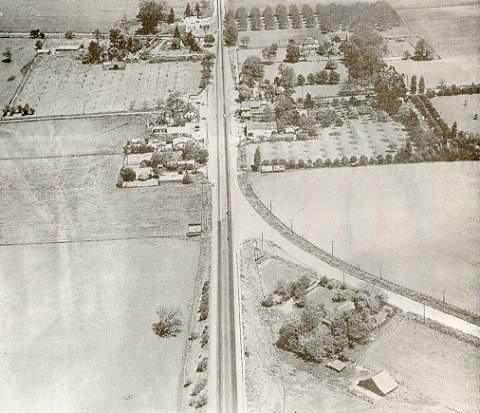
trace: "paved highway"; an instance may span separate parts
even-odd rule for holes
[[[224,5],[222,0],[216,0],[216,16],[218,28],[218,35],[216,73],[216,80],[213,86],[215,102],[214,127],[216,133],[210,144],[211,157],[209,176],[214,184],[213,208],[212,275],[212,314],[211,319],[212,337],[217,337],[211,349],[210,377],[216,380],[210,380],[210,405],[212,411],[230,413],[234,413],[240,411],[238,399],[238,373],[239,311],[237,288],[234,267],[234,255],[232,243],[232,207],[230,187],[231,173],[227,126],[227,109],[225,91],[225,71],[230,69],[229,65],[225,65],[225,60],[223,44],[223,25]]]

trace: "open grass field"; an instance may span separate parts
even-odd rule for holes
[[[30,39],[0,39],[0,106],[3,108],[10,100],[21,83],[23,76],[20,71],[36,54],[34,46],[36,40]],[[5,63],[1,62],[4,58],[3,54],[6,50],[10,50],[12,54],[12,63]],[[15,76],[15,80],[7,81],[10,76]]]
[[[318,39],[324,39],[325,37],[318,28],[313,28],[311,29],[305,28],[299,29],[283,29],[254,31],[248,30],[239,32],[239,39],[246,36],[250,39],[248,46],[250,48],[263,48],[272,44],[273,43],[277,43],[281,47],[286,47],[291,39],[295,40],[299,42],[308,37],[312,37]]]
[[[480,8],[477,3],[468,5],[456,5],[448,7],[450,3],[446,2],[442,7],[403,8],[399,8],[398,11],[404,23],[412,33],[418,34],[425,38],[434,48],[436,52],[444,58],[458,56],[477,56],[477,61],[480,51],[478,41],[480,37]]]
[[[151,325],[158,320],[155,312],[160,305],[178,306],[183,313],[182,318],[186,323],[188,302],[192,299],[193,282],[198,258],[198,243],[171,239],[155,239],[47,245],[0,247],[0,309],[3,315],[0,345],[1,390],[2,410],[12,412],[63,412],[84,411],[103,413],[107,411],[128,412],[160,411],[165,412],[176,411],[177,385],[182,366],[182,354],[186,336],[186,331],[174,338],[161,339],[152,332]]]
[[[447,302],[480,313],[480,300],[478,294],[480,286],[478,250],[480,243],[480,230],[478,218],[480,211],[480,163],[444,163],[312,170],[270,175],[257,175],[252,182],[254,190],[267,206],[272,200],[274,213],[289,226],[291,219],[295,231],[328,252],[334,239],[334,254],[377,275],[440,299],[444,290]]]
[[[22,104],[27,103],[36,108],[36,115],[58,115],[124,111],[131,109],[153,109],[158,101],[174,91],[190,94],[197,94],[200,90],[200,63],[182,62],[155,64],[128,64],[125,70],[111,71],[105,71],[101,65],[85,65],[68,57],[59,58],[53,57],[42,57],[38,61],[23,90],[16,100],[15,104]]]
[[[432,99],[433,104],[445,122],[451,126],[456,120],[459,130],[463,130],[467,132],[478,133],[480,132],[480,119],[474,120],[474,115],[477,114],[480,118],[480,95],[460,95],[456,96],[443,96]]]
[[[174,411],[186,332],[175,338],[162,340],[153,334],[151,326],[157,319],[156,310],[161,305],[175,305],[181,309],[184,323],[188,318],[187,308],[193,294],[194,278],[199,257],[199,243],[185,240],[187,223],[199,221],[200,188],[196,186],[168,185],[151,189],[120,190],[114,186],[123,157],[119,152],[126,139],[143,136],[144,118],[138,115],[129,117],[15,124],[5,125],[2,131],[3,154],[0,164],[2,186],[0,192],[0,310],[4,316],[0,345],[2,377],[0,395],[3,410],[24,412],[117,411]]]
[[[446,408],[459,412],[472,413],[478,412],[480,408],[480,395],[478,391],[480,384],[480,377],[478,373],[480,366],[480,350],[472,346],[447,335],[435,331],[413,321],[402,320],[397,327],[380,338],[370,346],[360,363],[372,371],[388,370],[396,380],[408,387],[410,391],[424,395],[429,399],[437,401]]]
[[[383,123],[360,119],[356,120],[352,119],[345,122],[342,127],[321,128],[319,135],[316,139],[304,141],[294,141],[264,142],[260,144],[262,159],[270,160],[277,159],[294,160],[302,159],[306,162],[310,158],[313,162],[319,158],[323,160],[330,159],[331,161],[346,156],[350,158],[353,154],[359,158],[362,154],[368,157],[389,154],[394,155],[397,149],[403,146],[406,140],[406,134],[398,123],[392,121]],[[249,144],[247,148],[247,157],[248,165],[252,164],[257,144]]]

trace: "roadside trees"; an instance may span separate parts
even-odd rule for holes
[[[258,171],[262,163],[261,153],[259,145],[257,145],[254,156],[254,162],[253,167],[254,171]]]
[[[238,37],[238,31],[237,26],[235,20],[231,19],[228,19],[225,24],[224,31],[224,37],[226,46],[233,46],[237,43]]]
[[[421,76],[418,85],[418,92],[423,95],[425,92],[425,81],[423,76]]]
[[[410,89],[410,93],[413,95],[415,95],[417,91],[417,78],[414,74],[411,78]]]

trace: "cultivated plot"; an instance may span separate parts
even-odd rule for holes
[[[38,61],[22,92],[16,100],[14,104],[23,104],[28,103],[35,108],[37,115],[58,115],[111,112],[143,109],[147,110],[155,108],[160,100],[175,91],[190,95],[199,93],[201,64],[189,62],[177,62],[157,64],[128,64],[125,70],[109,71],[104,70],[102,65],[85,65],[69,58],[42,57]]]

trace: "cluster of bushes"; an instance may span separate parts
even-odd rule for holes
[[[206,346],[208,344],[209,340],[209,338],[208,325],[206,325],[203,330],[201,336],[200,343],[202,348]]]
[[[235,13],[229,12],[236,20],[239,31],[254,30],[268,30],[293,28],[298,29],[303,27],[310,28],[320,27],[323,32],[335,31],[341,28],[349,30],[360,25],[367,25],[381,29],[399,25],[402,21],[396,11],[386,2],[367,3],[358,2],[350,5],[330,4],[317,4],[314,10],[309,4],[302,4],[301,9],[295,4],[291,4],[287,7],[283,4],[278,4],[274,10],[267,6],[262,12],[258,7],[254,7],[249,11],[244,7],[237,8]]]
[[[201,76],[200,88],[203,89],[209,85],[212,77],[212,71],[214,64],[214,55],[209,53],[205,55],[202,59],[201,63],[202,67]]]
[[[437,96],[448,96],[463,95],[467,95],[480,94],[480,84],[476,84],[472,83],[472,85],[459,87],[454,84],[450,86],[441,86],[437,91],[433,90],[428,90],[427,96],[431,98]]]
[[[322,323],[328,315],[323,305],[306,305],[300,317],[293,320],[281,327],[276,345],[282,349],[294,353],[305,361],[318,362],[335,357],[346,360],[348,356],[348,351],[359,345],[368,343],[371,334],[377,325],[375,317],[385,305],[386,297],[379,291],[369,288],[365,288],[358,290],[346,292],[353,303],[354,309],[336,315],[331,322],[324,325]]]
[[[208,318],[209,310],[209,291],[210,281],[208,280],[206,281],[205,281],[202,288],[202,292],[201,299],[198,312],[199,312],[199,321],[203,321],[207,319]]]
[[[440,139],[443,144],[446,144],[447,140],[452,136],[452,131],[449,127],[444,121],[437,110],[433,105],[428,97],[424,95],[417,95],[412,98],[412,101],[417,109],[422,115],[426,121],[428,125]]]
[[[306,78],[306,83],[310,85],[314,85],[315,84],[319,85],[332,84],[338,84],[340,81],[340,74],[336,70],[336,63],[335,63],[335,67],[331,69],[326,68],[318,72],[314,73],[309,73]],[[327,67],[329,64],[327,62]]]
[[[15,114],[20,114],[21,116],[25,116],[34,115],[36,110],[27,103],[26,104],[22,106],[23,105],[11,106],[7,105],[3,108],[2,113],[3,113],[3,117],[17,115]]]
[[[311,278],[305,275],[295,281],[287,283],[279,281],[273,292],[267,296],[265,298],[262,302],[262,306],[267,307],[271,307],[275,305],[280,304],[287,301],[291,298],[294,298],[295,304],[299,307],[305,306],[305,300],[304,298],[307,290],[312,284]]]

